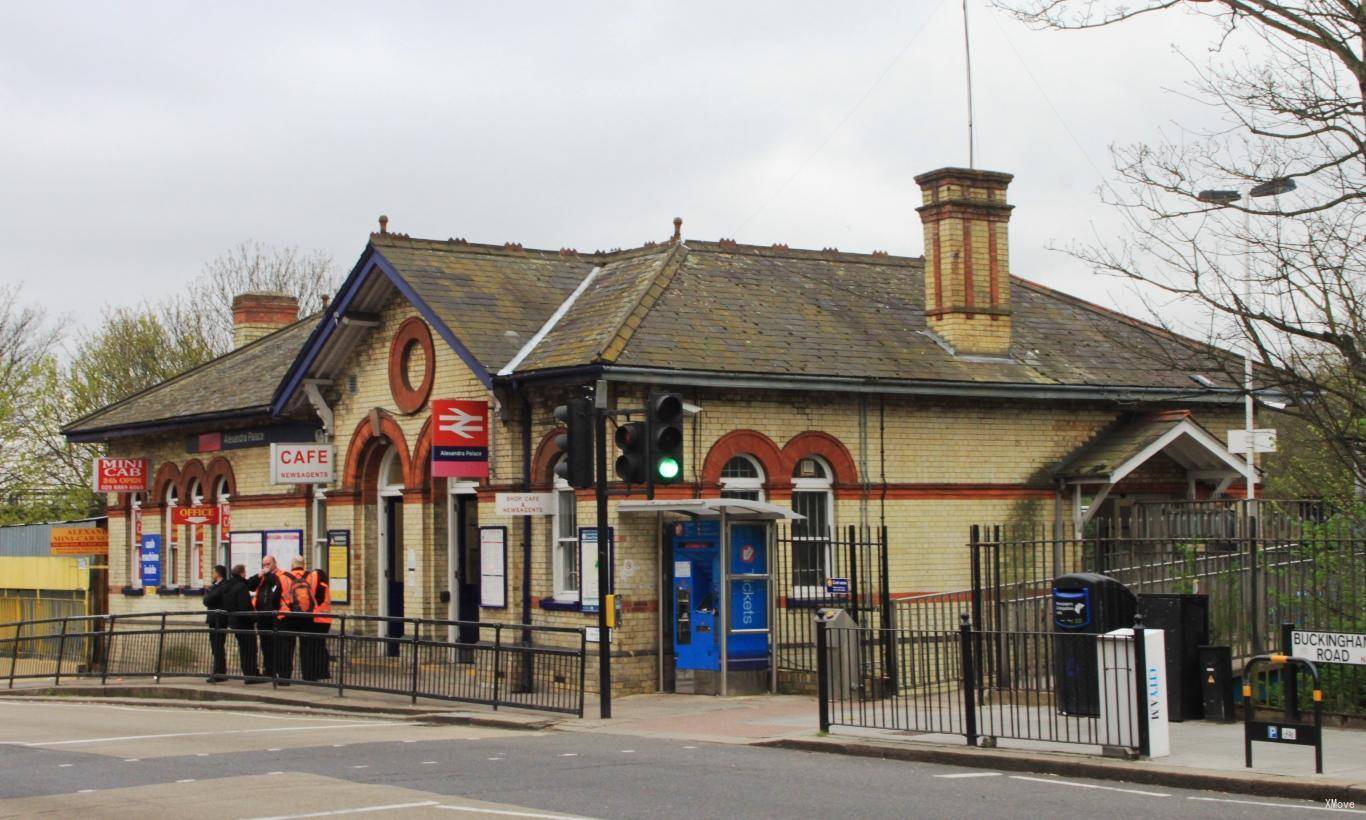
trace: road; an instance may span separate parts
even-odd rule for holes
[[[719,744],[589,733],[537,732],[421,724],[384,718],[292,716],[253,710],[222,710],[0,700],[0,817],[50,815],[89,818],[292,818],[359,815],[382,817],[718,817],[1088,817],[1124,818],[1313,816],[1325,814],[1325,804],[1255,798],[1163,788]],[[1341,814],[1365,815],[1360,807]]]

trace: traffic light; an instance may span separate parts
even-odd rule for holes
[[[565,426],[567,431],[556,436],[553,444],[561,453],[554,470],[555,474],[564,479],[574,488],[588,488],[594,486],[593,449],[592,398],[571,399],[568,404],[556,407],[553,414],[556,421]]]
[[[649,460],[652,479],[655,484],[674,484],[683,478],[683,404],[680,395],[671,393],[650,394],[647,403],[647,423],[650,436]]]
[[[629,484],[645,484],[648,477],[648,449],[645,422],[628,422],[616,428],[615,442],[621,453],[616,460],[615,469],[618,478]]]

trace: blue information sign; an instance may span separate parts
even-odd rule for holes
[[[141,582],[143,587],[159,587],[161,583],[161,562],[162,536],[158,534],[144,534],[140,543],[139,556]]]

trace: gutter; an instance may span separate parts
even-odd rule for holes
[[[1156,401],[1178,401],[1209,404],[1234,404],[1243,398],[1242,388],[1214,388],[1195,392],[1175,388],[1136,386],[1115,386],[1015,383],[977,383],[924,380],[913,381],[831,376],[793,376],[731,373],[664,368],[643,368],[596,364],[544,370],[516,375],[519,382],[580,382],[587,378],[604,378],[609,381],[631,383],[661,383],[704,387],[870,393],[878,394],[1049,400],[1095,400],[1111,402]],[[1258,391],[1258,396],[1271,397],[1280,396],[1274,391]]]

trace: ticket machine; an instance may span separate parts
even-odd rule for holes
[[[745,694],[767,691],[770,665],[768,528],[762,523],[727,523],[729,530],[727,564],[722,565],[723,540],[720,520],[697,519],[670,524],[672,565],[671,598],[676,691],[682,693],[717,694],[723,691]],[[724,687],[720,678],[723,667],[729,673]]]

